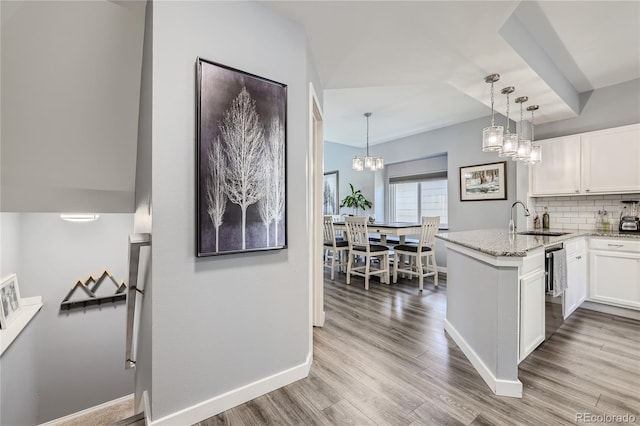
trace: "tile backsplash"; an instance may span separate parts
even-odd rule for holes
[[[540,218],[541,224],[544,207],[548,208],[550,220],[550,228],[586,231],[595,230],[599,210],[606,210],[612,230],[617,230],[623,205],[620,200],[640,200],[640,193],[632,194],[592,195],[570,196],[542,197],[530,198],[529,208],[531,213],[528,222],[529,228],[533,228],[533,220],[537,214]]]

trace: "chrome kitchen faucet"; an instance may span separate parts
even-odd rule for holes
[[[514,222],[514,208],[517,204],[521,204],[523,207],[525,211],[525,216],[530,216],[530,213],[526,204],[519,200],[518,200],[512,204],[511,209],[511,213],[509,225],[509,230],[510,234],[514,234],[516,231],[516,226]]]

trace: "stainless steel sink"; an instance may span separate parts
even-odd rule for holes
[[[526,231],[522,232],[518,232],[519,235],[525,235],[544,236],[561,236],[566,235],[571,233],[569,232],[568,232],[546,231]]]

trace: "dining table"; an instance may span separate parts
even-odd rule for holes
[[[394,236],[399,238],[399,243],[404,245],[406,236],[413,235],[419,235],[421,231],[421,223],[417,222],[374,222],[367,224],[367,230],[371,233],[380,234],[380,244],[387,245],[387,236]],[[334,229],[337,230],[346,231],[346,226],[344,221],[334,222]]]

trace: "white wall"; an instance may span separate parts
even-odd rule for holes
[[[484,228],[501,228],[508,229],[511,204],[515,201],[516,187],[515,163],[507,160],[507,200],[479,201],[460,201],[460,167],[504,161],[495,154],[482,152],[481,147],[481,141],[482,129],[488,124],[488,118],[482,118],[384,143],[376,146],[376,152],[384,157],[386,164],[439,155],[443,153],[447,154],[448,164],[449,230],[456,231]],[[498,121],[504,122],[504,118],[499,116]]]
[[[125,304],[107,305],[102,307],[72,310],[68,313],[60,311],[60,304],[77,280],[101,274],[107,268],[119,282],[127,281],[127,236],[132,232],[133,214],[103,214],[98,221],[87,223],[73,223],[62,221],[57,214],[35,213],[21,214],[19,283],[22,297],[42,296],[44,307],[31,323],[37,332],[36,350],[37,406],[28,408],[37,414],[39,424],[133,393],[133,372],[124,370],[125,326]],[[104,282],[102,291],[109,289],[110,282]],[[21,336],[13,344],[20,344]]]
[[[459,167],[504,161],[495,154],[482,152],[481,147],[482,130],[489,122],[487,117],[375,145],[375,154],[383,157],[386,165],[424,158],[441,156],[446,153],[448,178],[448,214],[450,231],[457,231],[486,228],[501,228],[507,230],[510,216],[510,206],[516,199],[516,163],[507,160],[507,200],[460,202],[460,186]],[[340,170],[340,198],[344,196],[343,187],[345,180],[357,182],[367,197],[375,197],[375,210],[376,218],[385,216],[379,210],[384,203],[384,189],[379,186],[384,184],[383,172],[356,172],[351,169],[351,160],[355,154],[361,155],[360,149],[325,141],[325,171]],[[438,265],[446,267],[444,244],[439,240],[436,247]],[[521,224],[525,222],[523,212],[520,208],[517,213]],[[504,122],[505,118],[499,115],[497,120]]]
[[[13,273],[18,273],[19,265],[20,231],[21,223],[19,214],[15,213],[0,213],[0,279],[5,277]]]
[[[36,346],[37,338],[37,327],[33,324],[29,324],[11,345],[2,355],[0,361],[0,425],[35,425],[37,421],[37,413],[35,408],[37,404],[37,350]],[[0,279],[4,278],[11,274],[17,274],[19,284],[21,284],[21,273],[19,260],[21,232],[21,216],[16,213],[0,213]]]
[[[193,422],[215,414],[207,404],[215,398],[296,366],[304,366],[310,353],[309,229],[306,207],[309,116],[308,82],[316,73],[308,68],[311,62],[304,30],[259,3],[237,2],[156,2],[153,6],[153,40],[152,187],[153,199],[152,282],[153,336],[152,345],[153,361],[152,382],[151,419],[177,423]],[[288,249],[197,259],[195,255],[195,62],[197,56],[288,84],[287,151]],[[196,410],[200,418],[191,417]]]
[[[349,182],[353,185],[356,190],[360,189],[367,200],[371,201],[373,205],[372,209],[367,210],[367,214],[375,212],[376,216],[382,218],[383,214],[379,214],[377,210],[385,205],[379,202],[376,193],[374,181],[375,173],[370,171],[363,171],[359,172],[352,169],[352,160],[356,155],[360,156],[364,155],[364,148],[357,148],[341,144],[325,141],[324,146],[324,172],[339,171],[339,202],[346,196],[350,194]],[[340,214],[354,214],[353,209],[345,207],[340,209]]]
[[[630,81],[580,94],[582,108],[578,117],[539,125],[535,126],[535,138],[539,140],[627,125],[640,122],[640,79]]]
[[[2,147],[1,182],[2,211],[27,212],[85,211],[96,212],[133,212],[137,124],[144,17],[144,1],[20,1],[0,2],[2,11],[1,42],[2,71],[1,126]]]

